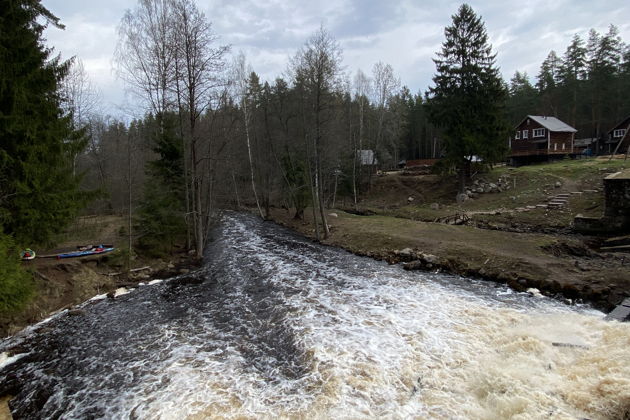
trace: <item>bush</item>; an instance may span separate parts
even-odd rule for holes
[[[20,310],[26,305],[34,293],[34,287],[31,275],[22,268],[19,255],[12,238],[4,234],[0,230],[0,314],[9,314]]]

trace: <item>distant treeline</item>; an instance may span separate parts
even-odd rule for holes
[[[533,85],[526,73],[516,72],[509,83],[510,98],[508,102],[509,116],[514,125],[521,121],[526,115],[540,115],[555,116],[578,130],[577,138],[599,138],[630,113],[630,46],[623,41],[617,28],[611,24],[607,33],[601,34],[591,28],[586,40],[576,33],[562,56],[552,50],[543,62]]]

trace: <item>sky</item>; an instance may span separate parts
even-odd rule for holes
[[[451,24],[451,17],[458,9],[461,1],[417,0],[320,0],[311,1],[289,0],[197,0],[198,7],[204,12],[220,39],[218,43],[231,45],[233,55],[243,50],[248,61],[263,80],[271,81],[285,73],[290,58],[322,24],[336,39],[343,50],[344,65],[347,73],[353,75],[359,69],[370,76],[374,64],[379,61],[391,65],[403,84],[414,93],[423,92],[430,86],[435,67],[432,60],[444,39],[444,28]],[[497,57],[497,63],[505,79],[509,80],[516,70],[526,71],[533,81],[549,51],[554,50],[561,56],[575,33],[586,39],[591,28],[605,34],[610,24],[616,24],[624,41],[630,42],[630,2],[626,0],[531,0],[527,2],[508,0],[481,0],[468,2],[482,18]],[[104,112],[125,120],[136,102],[113,71],[113,55],[117,40],[117,26],[126,10],[135,8],[138,0],[42,0],[42,4],[61,20],[66,30],[50,28],[45,32],[46,43],[64,58],[77,57],[82,60],[92,82],[101,93]]]

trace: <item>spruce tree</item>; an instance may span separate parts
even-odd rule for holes
[[[495,62],[496,55],[492,51],[483,22],[467,4],[463,4],[452,18],[452,25],[445,28],[445,40],[435,61],[437,72],[433,78],[434,86],[427,91],[430,122],[443,129],[444,144],[446,150],[445,161],[456,168],[459,176],[459,190],[462,194],[465,189],[465,180],[470,168],[473,157],[478,156],[487,164],[495,163],[505,156],[507,128],[504,112],[504,105],[507,93]]]
[[[172,251],[175,244],[184,240],[186,234],[185,183],[183,164],[184,155],[182,139],[176,134],[177,128],[177,118],[175,114],[168,113],[157,115],[157,121],[147,117],[145,122],[153,129],[152,148],[158,157],[154,160],[147,163],[146,168],[147,178],[144,188],[144,193],[138,214],[138,228],[141,234],[139,241],[141,247],[156,253],[163,251]]]
[[[526,72],[522,72],[516,71],[509,84],[509,90],[510,96],[507,102],[507,105],[510,121],[514,126],[526,115],[531,114],[536,107],[537,97],[536,89],[532,85]]]
[[[43,45],[42,32],[48,24],[63,28],[56,17],[40,4],[40,0],[7,0],[0,9],[0,221],[4,226],[5,232],[15,237],[18,242],[26,244],[50,242],[52,236],[70,221],[87,198],[86,194],[78,192],[79,179],[72,174],[71,158],[85,145],[81,135],[71,129],[71,115],[63,115],[58,90],[59,83],[68,71],[69,62],[61,62],[59,57],[51,57],[51,50]]]

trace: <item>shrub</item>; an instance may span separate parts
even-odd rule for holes
[[[34,287],[32,278],[30,274],[22,268],[18,251],[11,237],[0,232],[0,314],[6,314],[18,311],[26,305],[34,293]]]

